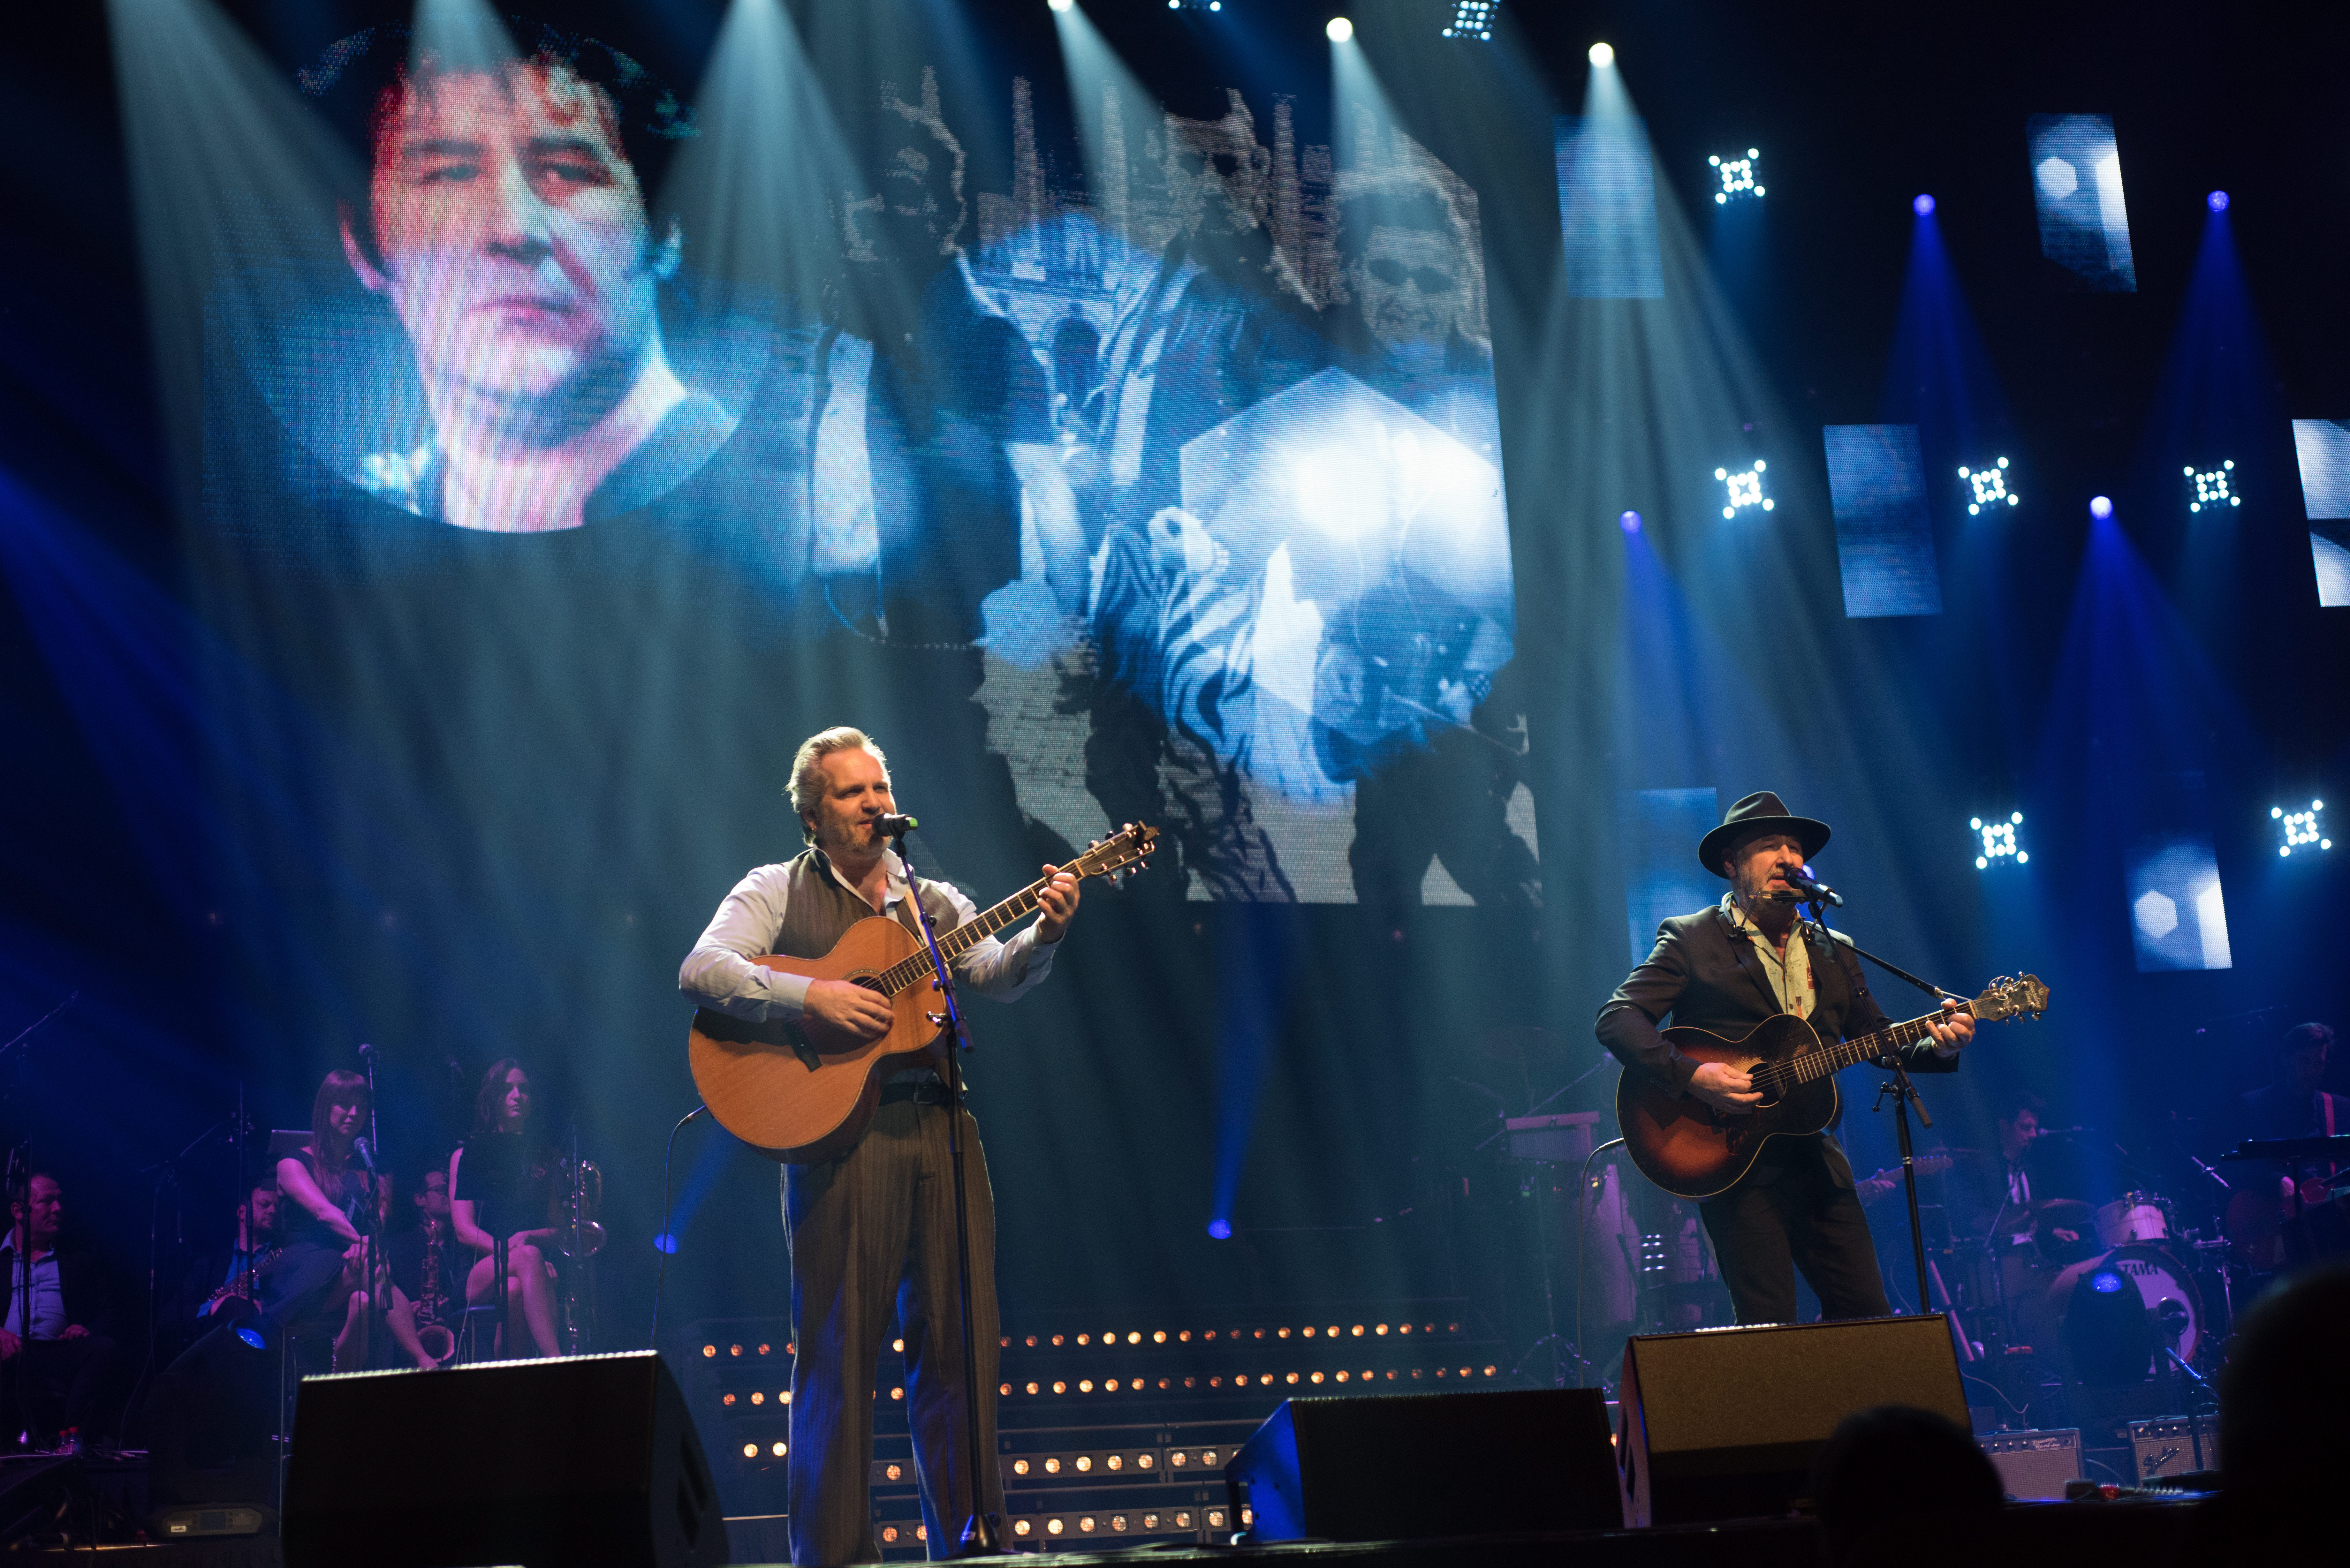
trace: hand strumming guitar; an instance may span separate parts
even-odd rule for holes
[[[1748,1073],[1721,1063],[1705,1062],[1697,1066],[1688,1085],[1689,1092],[1718,1110],[1734,1114],[1747,1114],[1762,1098],[1760,1092],[1753,1090],[1752,1079]]]
[[[818,1051],[844,1051],[876,1041],[888,1032],[895,1017],[889,1002],[876,991],[848,981],[814,980],[808,985],[799,1026]]]

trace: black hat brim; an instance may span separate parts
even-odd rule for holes
[[[1798,839],[1807,862],[1820,852],[1832,836],[1828,825],[1816,819],[1790,815],[1762,815],[1744,818],[1721,826],[1707,834],[1699,846],[1699,858],[1711,875],[1728,880],[1721,865],[1728,857],[1731,844],[1739,838],[1762,834],[1789,834]]]

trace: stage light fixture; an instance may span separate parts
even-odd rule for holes
[[[2089,511],[2093,518],[2101,522],[2110,519],[2114,511],[2114,505],[2110,499],[2102,494],[2092,498],[2089,504]]]
[[[2016,865],[2028,864],[2030,855],[2019,844],[2016,834],[2024,818],[2020,811],[2014,811],[2005,819],[1973,817],[1970,818],[1970,828],[1981,836],[1981,852],[1974,860],[1979,871],[2012,858]]]
[[[1491,41],[1494,17],[1501,0],[1456,0],[1452,20],[1442,31],[1443,37]]]
[[[2272,806],[2271,815],[2279,825],[2283,838],[2279,846],[2280,857],[2290,857],[2296,848],[2305,849],[2313,846],[2321,850],[2331,850],[2331,839],[2323,833],[2320,821],[2324,808],[2322,800],[2312,799],[2307,811],[2288,812],[2281,806]]]
[[[1960,467],[1958,476],[1968,483],[1970,492],[1968,512],[1970,515],[1978,515],[1985,508],[2003,504],[2012,506],[2020,504],[2020,496],[2007,487],[2004,475],[2010,465],[2008,459],[2001,455],[1992,466],[1981,468]]]
[[[1920,217],[1930,216],[1936,210],[1935,197],[1927,193],[1921,193],[1914,198],[1912,204],[1914,213]]]
[[[1637,534],[1642,530],[1642,517],[1637,511],[1627,510],[1620,514],[1618,520],[1619,529],[1627,534]]]
[[[1718,155],[1710,157],[1709,163],[1717,171],[1722,188],[1715,192],[1714,199],[1718,204],[1725,204],[1735,196],[1762,197],[1765,193],[1764,188],[1757,182],[1756,162],[1759,159],[1759,149],[1749,148],[1742,158],[1725,159]]]
[[[1066,13],[1074,7],[1075,0],[1047,0],[1048,5],[1052,11]]]
[[[1725,519],[1733,518],[1742,508],[1756,505],[1767,513],[1774,509],[1774,501],[1762,493],[1762,476],[1766,470],[1766,462],[1757,459],[1749,470],[1738,471],[1718,468],[1714,471],[1714,479],[1726,484],[1726,503],[1721,513]]]
[[[1598,42],[1592,45],[1586,54],[1590,62],[1595,67],[1607,68],[1612,67],[1615,59],[1615,53],[1611,46],[1605,42]]]
[[[1229,1239],[1233,1231],[1229,1220],[1219,1218],[1210,1221],[1207,1227],[1207,1232],[1212,1238],[1218,1240]]]
[[[2182,471],[2194,488],[2194,498],[2189,504],[2189,513],[2199,513],[2206,507],[2236,506],[2241,504],[2241,497],[2234,492],[2231,482],[2234,466],[2232,460],[2228,460],[2214,470],[2199,471],[2191,465],[2186,465]]]
[[[2206,198],[2208,209],[2215,214],[2224,213],[2228,208],[2230,202],[2229,194],[2223,190],[2213,190]]]
[[[1326,27],[1326,33],[1330,41],[1336,43],[1346,43],[1353,37],[1354,28],[1349,18],[1340,16],[1330,19]]]

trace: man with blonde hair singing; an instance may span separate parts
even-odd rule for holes
[[[876,1560],[868,1497],[875,1363],[894,1306],[903,1331],[909,1414],[932,1554],[951,1554],[966,1518],[1004,1511],[994,1454],[998,1314],[993,1284],[993,1204],[974,1121],[963,1112],[970,1201],[972,1348],[979,1386],[965,1390],[946,1086],[940,1044],[885,1082],[870,1128],[842,1156],[784,1168],[784,1211],[792,1260],[793,1368],[789,1454],[793,1562],[806,1565]],[[862,731],[841,725],[808,738],[795,756],[788,793],[809,847],[788,862],[754,868],[732,889],[681,969],[680,988],[698,1004],[750,1023],[789,1022],[819,1051],[847,1050],[885,1034],[894,1015],[879,994],[853,983],[786,975],[750,961],[762,954],[823,958],[858,920],[879,915],[916,927],[906,867],[889,850],[879,819],[897,811],[884,754]],[[1048,865],[1040,920],[1004,940],[986,937],[951,961],[959,988],[1009,1002],[1043,980],[1080,898],[1077,878]],[[919,897],[941,935],[973,918],[978,910],[951,886],[923,880]],[[980,1451],[966,1452],[965,1397],[978,1399]]]

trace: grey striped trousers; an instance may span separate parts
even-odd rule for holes
[[[791,1252],[794,1358],[788,1462],[792,1561],[807,1568],[879,1560],[869,1498],[876,1375],[894,1304],[904,1337],[905,1392],[931,1557],[951,1556],[972,1508],[972,1473],[981,1476],[983,1507],[1002,1517],[1004,1504],[996,1459],[995,1413],[999,1353],[992,1192],[974,1119],[965,1113],[964,1147],[970,1217],[982,1453],[967,1455],[952,1177],[946,1107],[910,1101],[880,1106],[866,1136],[846,1155],[820,1164],[784,1168],[782,1211]]]

